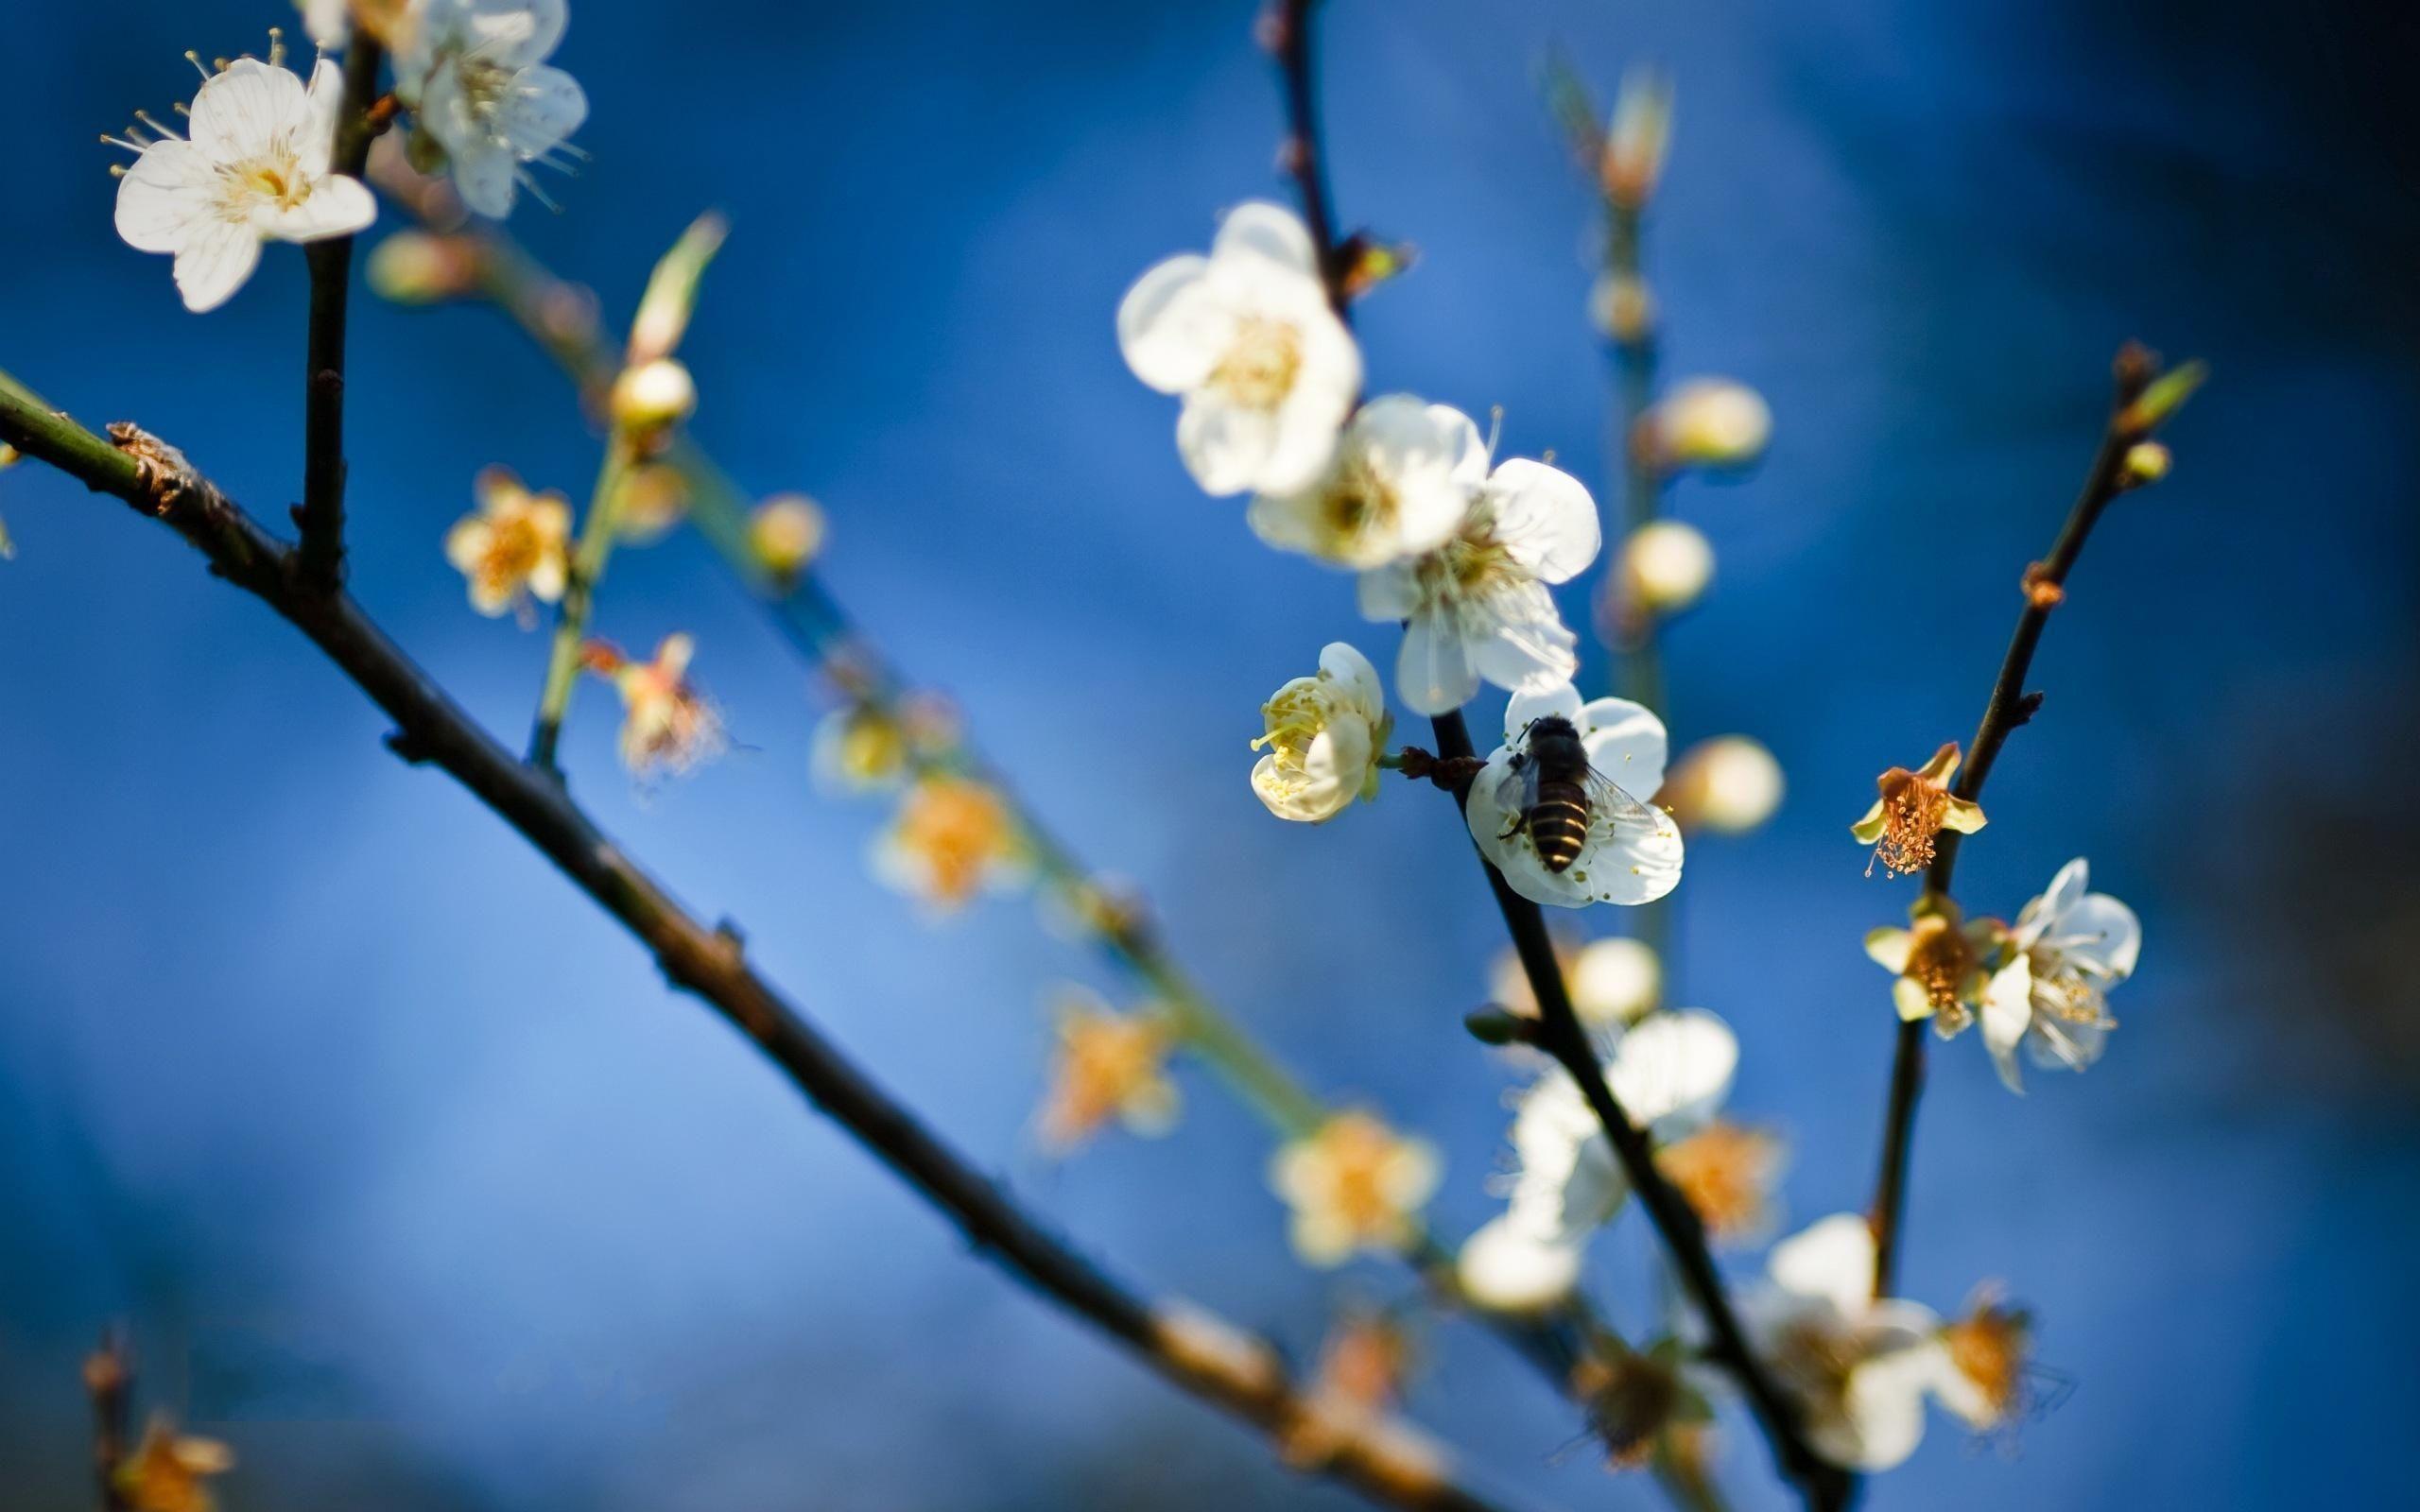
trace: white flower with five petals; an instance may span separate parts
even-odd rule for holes
[[[1267,732],[1252,744],[1269,748],[1251,772],[1253,790],[1272,815],[1291,821],[1318,823],[1333,817],[1357,799],[1375,799],[1382,772],[1380,765],[1391,726],[1378,676],[1367,658],[1347,643],[1337,642],[1323,647],[1317,675],[1290,679],[1262,706]]]
[[[1679,880],[1684,855],[1683,836],[1669,815],[1645,802],[1662,786],[1668,741],[1662,721],[1641,705],[1612,697],[1582,703],[1576,690],[1566,682],[1539,694],[1515,694],[1507,703],[1504,745],[1494,753],[1471,786],[1464,815],[1472,836],[1515,891],[1536,902],[1570,908],[1599,902],[1628,905],[1646,903],[1668,894]],[[1525,826],[1522,807],[1529,736],[1533,723],[1549,718],[1567,720],[1576,728],[1593,770],[1613,791],[1592,795],[1588,829],[1579,855],[1561,871],[1548,868]]]
[[[256,266],[263,240],[308,242],[358,232],[374,219],[375,200],[360,181],[330,170],[343,85],[340,69],[322,59],[307,85],[285,66],[245,57],[205,78],[190,107],[187,136],[178,136],[146,118],[157,138],[134,131],[116,143],[140,154],[121,179],[114,213],[118,234],[137,249],[175,254],[174,278],[187,308],[198,313],[216,308],[237,291]]]
[[[1348,569],[1369,570],[1426,553],[1446,543],[1469,513],[1472,500],[1488,477],[1488,450],[1476,426],[1462,412],[1403,393],[1374,399],[1355,413],[1322,473],[1291,491],[1263,490],[1252,502],[1247,521],[1264,542]]]
[[[587,117],[585,94],[571,76],[544,62],[559,44],[568,22],[564,0],[425,0],[396,63],[397,94],[412,106],[421,129],[445,151],[453,180],[465,205],[480,215],[500,218],[510,212],[525,165],[558,149]]]
[[[1556,468],[1515,457],[1496,466],[1477,489],[1456,531],[1431,552],[1362,573],[1358,585],[1359,610],[1368,620],[1406,622],[1397,668],[1397,692],[1413,711],[1434,716],[1454,711],[1475,696],[1481,679],[1511,691],[1539,693],[1569,680],[1577,671],[1576,638],[1562,621],[1547,587],[1567,581],[1593,562],[1602,543],[1596,506],[1584,485]]]
[[[1913,1452],[1925,1429],[1925,1397],[1939,1389],[1950,1370],[1936,1314],[1916,1303],[1875,1297],[1876,1245],[1866,1219],[1846,1212],[1826,1218],[1774,1246],[1769,1258],[1769,1285],[1741,1298],[1741,1315],[1754,1349],[1769,1364],[1782,1387],[1797,1400],[1807,1442],[1820,1454],[1843,1468],[1869,1472],[1893,1469]]]
[[[1278,205],[1253,200],[1228,213],[1207,256],[1192,253],[1166,260],[1146,272],[1124,297],[1116,316],[1120,348],[1131,369],[1148,387],[1184,398],[1177,431],[1180,454],[1197,483],[1213,495],[1301,490],[1325,470],[1361,386],[1362,367],[1357,346],[1328,301],[1309,234],[1299,218]]]
[[[1507,1187],[1507,1211],[1473,1234],[1459,1257],[1461,1284],[1473,1300],[1498,1310],[1528,1311],[1546,1306],[1564,1294],[1577,1278],[1581,1252],[1590,1235],[1618,1212],[1631,1190],[1601,1126],[1576,1081],[1556,1066],[1521,1094],[1510,1137],[1517,1167]],[[1616,1039],[1602,1064],[1606,1083],[1626,1113],[1661,1143],[1684,1138],[1711,1123],[1729,1089],[1737,1065],[1738,1044],[1727,1023],[1711,1013],[1692,1009],[1651,1012]]]
[[[2087,861],[2078,857],[2060,869],[2046,893],[2028,902],[2009,934],[2012,958],[1993,975],[1984,991],[1980,1016],[1983,1040],[2005,1084],[2013,1091],[2023,1091],[2015,1050],[2025,1043],[2039,1067],[2082,1071],[2099,1057],[2115,1021],[2107,1013],[2105,990],[2129,978],[2136,965],[2141,938],[2140,921],[2129,907],[2110,895],[2089,893]]]

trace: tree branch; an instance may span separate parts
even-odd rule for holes
[[[2046,558],[2029,570],[2022,582],[2025,603],[1953,792],[1961,799],[1977,799],[2009,735],[2039,708],[2040,695],[2024,693],[2023,684],[2051,612],[2064,598],[2064,584],[2104,509],[2128,487],[2128,453],[2157,425],[2135,407],[2158,372],[2156,359],[2138,344],[2129,343],[2113,362],[2115,401],[2086,479]],[[1927,1053],[1926,1022],[1914,1019],[1898,1024],[1886,1111],[1881,1165],[1869,1218],[1876,1238],[1876,1297],[1889,1295],[1896,1277],[1915,1113],[1923,1088]],[[1945,829],[1937,838],[1934,858],[1924,879],[1927,896],[1948,898],[1962,833]]]
[[[291,573],[294,556],[166,444],[130,425],[114,425],[108,440],[40,404],[0,374],[0,438],[169,525],[201,552],[216,574],[254,594],[301,630],[396,723],[398,739],[419,759],[440,766],[523,835],[651,953],[670,984],[701,999],[747,1037],[812,1102],[948,1217],[975,1246],[1059,1305],[1121,1343],[1167,1379],[1275,1437],[1307,1410],[1270,1346],[1184,1304],[1151,1300],[1123,1287],[1042,1226],[862,1073],[748,964],[736,930],[701,924],[620,850],[555,783],[514,759],[470,719],[346,594],[310,592]],[[1456,1481],[1427,1442],[1400,1428],[1356,1435],[1316,1469],[1387,1506],[1483,1512],[1498,1504]]]
[[[311,287],[307,336],[305,453],[302,502],[294,514],[302,535],[296,566],[304,584],[318,593],[334,592],[343,580],[345,472],[343,427],[348,302],[354,236],[348,235],[310,243],[305,249]],[[332,167],[337,174],[361,178],[375,129],[370,117],[383,51],[378,42],[366,34],[355,35],[345,62],[343,97]]]

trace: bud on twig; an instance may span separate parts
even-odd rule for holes
[[[614,427],[636,436],[653,436],[686,420],[695,411],[697,397],[694,381],[685,367],[673,358],[662,357],[624,370],[615,381],[611,393],[610,409]]]
[[[1619,89],[1599,170],[1606,197],[1618,208],[1634,212],[1644,207],[1658,185],[1669,150],[1674,93],[1668,77],[1651,68],[1634,68],[1626,74]]]

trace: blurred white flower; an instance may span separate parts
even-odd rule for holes
[[[1979,1434],[2004,1428],[2014,1421],[2025,1404],[2032,1327],[2031,1314],[2007,1304],[1996,1283],[1986,1283],[1972,1297],[1967,1314],[1943,1327],[1939,1337],[1948,1364],[1935,1390],[1944,1405]]]
[[[2079,857],[2061,868],[2046,893],[2028,902],[2009,933],[2014,957],[1994,974],[1984,991],[1980,1017],[1984,1041],[2004,1082],[2012,1091],[2023,1091],[2015,1055],[2019,1043],[2027,1044],[2037,1066],[2082,1071],[2098,1058],[2116,1022],[2107,1013],[2105,991],[2131,976],[2136,963],[2141,938],[2139,920],[2127,905],[2108,895],[2088,892],[2088,863]]]
[[[1634,1022],[1657,1005],[1661,991],[1661,967],[1653,948],[1634,938],[1616,936],[1594,940],[1575,952],[1557,946],[1558,960],[1564,967],[1574,1013],[1589,1028],[1618,1027]],[[1519,1016],[1535,1018],[1538,1012],[1535,997],[1517,953],[1509,947],[1497,955],[1491,969],[1492,1000]]]
[[[595,641],[583,648],[583,660],[590,669],[613,679],[624,702],[625,719],[618,744],[624,765],[634,777],[644,780],[666,774],[681,776],[722,753],[729,742],[719,713],[687,677],[696,644],[688,634],[665,636],[650,662],[635,662]]]
[[[1459,1259],[1461,1284],[1476,1301],[1518,1311],[1543,1306],[1569,1286],[1588,1236],[1616,1214],[1629,1194],[1629,1183],[1579,1085],[1560,1066],[1550,1068],[1519,1098],[1511,1134],[1516,1168],[1507,1186],[1507,1212],[1476,1233]],[[1707,1126],[1729,1089],[1739,1057],[1737,1038],[1719,1017],[1700,1010],[1652,1012],[1618,1037],[1602,1064],[1607,1084],[1627,1114],[1659,1142],[1674,1141]]]
[[[1756,1352],[1769,1363],[1783,1388],[1798,1400],[1808,1442],[1816,1452],[1843,1468],[1871,1472],[1893,1469],[1910,1455],[1923,1436],[1926,1395],[1939,1388],[1950,1367],[1939,1335],[1938,1315],[1916,1303],[1875,1297],[1876,1244],[1865,1218],[1845,1213],[1827,1217],[1773,1247],[1769,1260],[1769,1285],[1742,1298],[1742,1320]]]
[[[1322,471],[1290,490],[1268,487],[1254,496],[1247,517],[1252,528],[1267,543],[1356,571],[1374,568],[1432,550],[1453,537],[1488,475],[1488,453],[1470,418],[1448,406],[1428,404],[1411,395],[1396,394],[1374,399],[1356,412]]]
[[[1253,200],[1228,213],[1207,256],[1188,254],[1166,260],[1146,272],[1122,300],[1116,320],[1121,352],[1137,377],[1157,391],[1184,396],[1177,438],[1181,455],[1197,483],[1213,495],[1300,490],[1324,471],[1361,386],[1362,359],[1349,331],[1331,306],[1308,232],[1295,215],[1274,204]]]
[[[305,33],[316,46],[323,50],[340,49],[348,39],[351,24],[351,0],[296,0]]]
[[[1637,441],[1655,463],[1666,469],[1688,467],[1726,470],[1749,467],[1761,457],[1770,440],[1773,419],[1766,401],[1753,388],[1729,379],[1701,378],[1678,384],[1643,417]]]
[[[444,538],[446,560],[466,576],[472,605],[483,615],[495,616],[516,608],[526,614],[531,598],[552,604],[561,599],[567,584],[571,509],[563,495],[553,490],[533,494],[509,468],[490,467],[478,472],[475,486],[477,510],[457,522]]]
[[[254,270],[265,239],[302,243],[355,233],[372,222],[376,204],[360,181],[330,170],[343,86],[340,69],[322,59],[308,84],[279,64],[244,57],[206,77],[189,108],[188,136],[180,136],[147,117],[112,143],[139,154],[121,178],[115,206],[115,229],[136,249],[174,254],[174,279],[189,311],[215,309],[233,294]]]
[[[1616,571],[1623,607],[1639,614],[1656,618],[1670,617],[1693,606],[1712,582],[1716,559],[1709,541],[1695,527],[1674,520],[1656,520],[1639,527],[1622,541]]]
[[[1624,905],[1647,903],[1668,893],[1679,880],[1685,852],[1681,833],[1669,816],[1633,795],[1653,795],[1663,784],[1668,743],[1664,724],[1641,705],[1612,697],[1584,703],[1567,682],[1539,695],[1516,694],[1507,702],[1504,740],[1472,785],[1464,814],[1472,836],[1515,891],[1536,902],[1571,908],[1601,902]],[[1567,720],[1576,728],[1601,787],[1591,793],[1589,826],[1580,855],[1561,872],[1548,868],[1522,823],[1528,739],[1531,724],[1547,717]]]
[[[1785,793],[1785,774],[1772,752],[1760,743],[1744,735],[1729,735],[1704,740],[1682,755],[1668,779],[1663,797],[1685,832],[1698,827],[1720,833],[1737,834],[1753,831],[1767,821],[1778,808]]]
[[[1358,582],[1359,606],[1365,619],[1406,623],[1397,669],[1397,693],[1413,711],[1432,716],[1455,711],[1476,695],[1481,679],[1512,691],[1536,693],[1568,681],[1577,671],[1576,638],[1563,623],[1547,587],[1566,581],[1592,563],[1602,544],[1596,506],[1585,487],[1557,468],[1516,457],[1495,467],[1475,490],[1455,533],[1425,554],[1363,572]]]
[[[1435,1150],[1425,1142],[1399,1136],[1374,1115],[1350,1110],[1334,1116],[1315,1130],[1278,1149],[1270,1167],[1270,1184],[1292,1210],[1290,1235],[1299,1258],[1315,1266],[1334,1266],[1359,1249],[1399,1249],[1418,1232],[1417,1214],[1436,1188],[1442,1172]]]
[[[1384,754],[1391,725],[1377,674],[1366,657],[1349,644],[1338,642],[1323,647],[1317,675],[1288,680],[1262,706],[1266,733],[1253,742],[1254,748],[1270,747],[1252,770],[1252,788],[1270,813],[1285,820],[1318,823],[1335,816],[1357,799],[1375,799],[1382,774],[1377,760]]]
[[[414,109],[419,127],[444,150],[455,184],[468,209],[497,219],[510,213],[525,165],[559,149],[586,118],[588,103],[580,87],[569,75],[544,62],[559,44],[567,24],[565,0],[424,0],[406,44],[395,59],[397,94]]]

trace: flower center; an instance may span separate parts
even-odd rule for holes
[[[240,190],[246,194],[267,199],[281,211],[291,210],[310,198],[312,187],[307,176],[301,171],[299,163],[288,153],[277,157],[258,160],[233,171]]]
[[[1948,813],[1949,794],[1946,788],[1903,767],[1893,767],[1879,779],[1886,830],[1875,852],[1888,872],[1896,875],[1912,874],[1930,867],[1935,855],[1937,836]]]
[[[1383,1233],[1391,1230],[1398,1218],[1397,1208],[1389,1192],[1385,1177],[1394,1154],[1394,1143],[1387,1131],[1368,1120],[1348,1118],[1332,1124],[1324,1138],[1328,1159],[1327,1199],[1336,1215],[1358,1233]]]
[[[1943,1329],[1941,1338],[1954,1368],[1976,1387],[1985,1400],[1995,1420],[2007,1418],[2019,1394],[2025,1357],[2026,1327],[2024,1314],[2002,1307],[1986,1305]]]
[[[1347,545],[1374,531],[1384,531],[1396,517],[1400,509],[1392,488],[1370,466],[1367,458],[1357,450],[1349,452],[1320,501],[1320,523],[1332,545]]]
[[[926,784],[911,798],[900,819],[899,843],[924,859],[930,869],[934,891],[945,900],[957,902],[971,898],[991,862],[1009,848],[1009,825],[1002,804],[988,789],[973,782],[946,782]]]
[[[1209,386],[1243,407],[1266,412],[1275,410],[1289,395],[1303,363],[1300,329],[1290,323],[1263,317],[1250,317],[1241,321],[1235,338],[1210,377]]]
[[[1417,562],[1414,571],[1422,601],[1432,604],[1472,600],[1516,579],[1521,575],[1509,551],[1496,540],[1491,519],[1475,518],[1456,535]]]
[[[1775,1152],[1772,1138],[1760,1132],[1726,1122],[1719,1122],[1657,1152],[1657,1162],[1666,1177],[1681,1193],[1716,1238],[1734,1238],[1754,1230],[1762,1223]]]
[[[1974,947],[1961,928],[1940,915],[1929,915],[1914,922],[1909,957],[1903,975],[1920,985],[1940,1019],[1940,1027],[1950,1034],[1963,1027],[1971,1015],[1962,1001],[1963,988],[1979,964]]]

